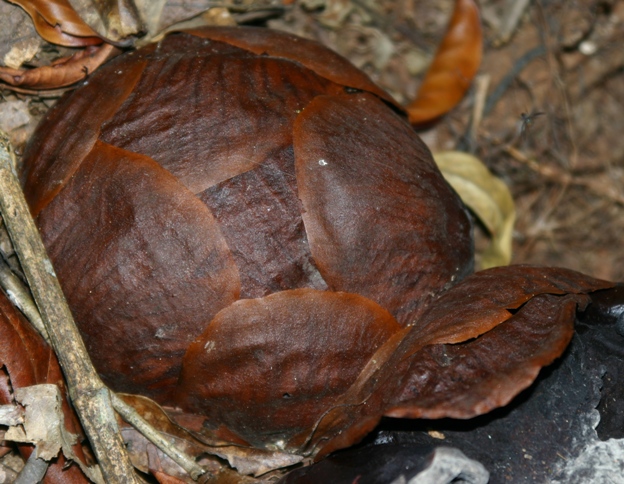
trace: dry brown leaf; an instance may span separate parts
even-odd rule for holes
[[[13,87],[25,88],[35,90],[47,90],[70,86],[82,80],[99,67],[103,63],[121,51],[109,43],[101,46],[91,46],[69,57],[60,59],[49,66],[44,66],[33,69],[14,69],[6,67],[0,67],[0,80],[8,84],[9,89]]]
[[[142,472],[155,474],[157,473],[180,480],[180,482],[192,483],[193,481],[185,470],[177,464],[169,457],[149,441],[139,432],[133,428],[129,427],[121,428],[121,433],[126,446],[127,451],[133,466]],[[168,441],[177,449],[195,457],[201,454],[201,449],[199,449],[189,441],[172,436],[163,432],[160,435]]]
[[[457,0],[454,12],[444,38],[438,49],[431,65],[425,76],[415,100],[407,106],[408,115],[411,123],[415,125],[427,124],[441,116],[453,108],[462,98],[468,89],[480,65],[482,56],[482,31],[477,4],[472,0]]]
[[[66,455],[73,455],[71,448],[75,443],[77,436],[70,433],[65,429],[63,413],[61,409],[61,396],[58,386],[51,384],[42,384],[15,389],[15,398],[25,409],[24,422],[18,425],[10,427],[3,438],[8,441],[35,443],[38,457],[48,461],[56,457],[62,449]]]
[[[209,471],[216,474],[229,468],[214,457],[210,458],[204,456],[217,456],[226,461],[241,474],[261,475],[273,470],[293,465],[302,461],[302,456],[290,453],[229,445],[210,435],[210,430],[204,427],[203,423],[211,424],[204,416],[194,419],[188,414],[184,414],[185,422],[198,422],[192,428],[186,429],[174,420],[176,413],[171,407],[166,410],[150,399],[139,395],[119,394],[122,399],[131,406],[148,422],[179,449],[196,458],[204,455],[202,466]],[[168,475],[183,479],[187,478],[188,474],[167,456],[153,446],[139,433],[120,420],[124,441],[129,442],[128,450],[133,463],[138,469],[152,472],[164,469]],[[153,463],[159,463],[154,468]]]
[[[71,47],[77,47],[98,45],[104,42],[93,29],[87,25],[71,6],[67,0],[9,0],[10,2],[20,6],[30,15],[39,34],[47,41],[56,44]]]

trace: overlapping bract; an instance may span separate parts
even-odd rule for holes
[[[49,113],[26,151],[25,191],[96,368],[114,389],[147,395],[160,403],[184,409],[174,417],[207,443],[230,443],[317,457],[360,440],[384,416],[468,418],[502,405],[532,382],[540,368],[561,354],[572,335],[575,308],[587,304],[585,293],[611,285],[567,270],[517,267],[495,269],[470,276],[473,260],[470,223],[461,201],[444,181],[427,150],[394,102],[345,60],[310,41],[260,29],[217,28],[177,34],[111,62]]]

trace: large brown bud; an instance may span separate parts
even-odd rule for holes
[[[95,366],[112,389],[147,395],[164,404],[178,405],[188,411],[212,415],[248,441],[260,445],[276,419],[295,432],[313,424],[319,413],[352,384],[374,351],[402,326],[413,324],[436,295],[472,271],[473,258],[470,221],[462,204],[436,167],[427,148],[410,127],[401,108],[362,73],[338,55],[313,42],[282,33],[250,28],[212,28],[170,35],[158,43],[112,60],[51,110],[25,152],[25,192]],[[227,413],[236,402],[263,406],[268,392],[250,387],[253,382],[269,387],[286,405],[263,421]],[[305,415],[305,422],[293,421],[293,415]],[[316,402],[311,409],[304,404],[313,396]]]

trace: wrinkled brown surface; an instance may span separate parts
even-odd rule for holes
[[[565,296],[604,288],[610,285],[570,271],[524,267],[499,268],[462,279],[473,269],[470,224],[460,200],[442,179],[427,150],[404,119],[373,94],[345,88],[322,70],[320,49],[313,47],[312,61],[278,58],[271,53],[294,57],[300,49],[281,34],[241,30],[241,40],[228,44],[234,32],[227,29],[201,35],[223,36],[218,43],[181,33],[105,66],[49,116],[27,153],[27,191],[66,293],[99,371],[114,388],[147,394],[162,403],[178,405],[175,420],[212,444],[256,445],[276,459],[295,454],[318,457],[361,440],[385,414],[468,417],[506,403],[530,383],[539,370],[562,352],[569,337],[574,305],[586,300]],[[453,356],[450,366],[438,368],[442,350]],[[504,346],[516,337],[520,345],[514,353]],[[128,73],[127,86],[115,80]],[[114,100],[106,101],[107,82]]]
[[[0,371],[5,371],[8,375],[8,381],[4,378],[0,378],[0,404],[14,404],[13,389],[39,384],[47,383],[59,385],[63,396],[62,405],[66,428],[70,433],[79,434],[80,430],[77,418],[71,409],[66,399],[64,382],[59,364],[52,350],[35,331],[4,295],[0,290]],[[78,483],[85,483],[89,482],[77,465],[70,465],[64,468],[68,463],[62,454],[58,460],[49,467],[44,482],[49,484]],[[19,446],[20,453],[27,459],[35,448],[30,445],[23,444]],[[77,455],[83,457],[82,448],[78,444],[72,448]]]
[[[25,166],[23,177],[25,194],[33,215],[37,215],[59,192],[92,148],[99,135],[101,124],[116,112],[119,106],[133,90],[145,66],[145,62],[139,58],[139,54],[132,54],[119,57],[107,64],[106,69],[111,75],[91,76],[88,82],[90,95],[80,95],[81,92],[68,94],[50,110],[31,139],[24,154]],[[62,132],[62,137],[54,134]]]
[[[88,82],[51,111],[25,154],[27,196],[52,254],[60,278],[100,373],[118,390],[143,392],[164,402],[179,369],[179,361],[188,342],[198,335],[215,313],[239,297],[237,268],[242,297],[256,297],[299,287],[327,289],[323,264],[334,289],[360,293],[384,304],[405,322],[418,305],[421,294],[439,291],[451,275],[461,277],[471,269],[469,226],[461,205],[428,157],[427,151],[406,123],[372,95],[344,94],[346,88],[312,72],[301,64],[319,68],[323,54],[335,70],[333,55],[316,46],[312,58],[301,63],[186,34],[175,34],[158,43],[112,61],[89,78]],[[358,180],[348,171],[335,181],[312,183],[294,165],[313,155],[299,139],[293,156],[293,124],[302,112],[310,124],[315,116],[324,128],[310,131],[309,145],[334,143],[333,152],[342,155],[342,164],[357,166],[362,151],[346,152],[339,135],[322,140],[323,129],[342,132],[352,125],[373,140],[363,151],[380,150],[388,169],[376,165],[373,154]],[[341,218],[328,221],[330,225],[361,218],[363,222],[329,244],[343,244],[331,258],[323,260],[325,239],[311,249],[302,213],[309,208],[299,200],[326,192],[331,203],[331,192],[346,182],[351,183],[349,199],[342,197]],[[318,112],[313,100],[329,94],[335,103]],[[261,30],[240,30],[242,38],[258,43]],[[290,36],[270,32],[264,42],[288,42]],[[296,58],[300,48],[278,47],[276,53]],[[414,220],[418,230],[438,226],[419,238],[415,229],[400,234]],[[367,256],[355,251],[354,239],[371,246]],[[384,220],[391,210],[405,210],[411,220],[399,222],[406,214]],[[375,124],[359,124],[369,108]],[[366,277],[363,267],[373,260],[376,269]],[[443,222],[439,226],[423,221],[433,214]],[[382,214],[369,210],[380,204],[387,206]],[[200,207],[192,193],[198,196],[209,210]],[[351,106],[367,99],[367,108]],[[448,235],[460,231],[459,239],[449,240]],[[347,78],[357,71],[344,66]],[[348,263],[336,264],[343,255],[348,255]],[[446,261],[440,256],[444,252],[454,255]],[[300,138],[309,127],[297,128]],[[424,254],[413,258],[408,251]]]
[[[241,298],[261,297],[282,290],[306,287],[322,290],[327,289],[327,285],[318,271],[312,258],[301,214],[302,208],[298,195],[295,175],[293,150],[289,147],[275,153],[264,163],[236,177],[214,186],[198,196],[211,210],[219,224],[241,273]]]
[[[482,334],[513,315],[510,311],[516,309],[536,295],[543,294],[581,294],[613,286],[612,282],[602,281],[568,269],[518,265],[493,268],[473,274],[444,294],[430,307],[417,324],[417,337],[429,343],[458,343]]]
[[[279,446],[278,440],[291,447],[301,445],[316,421],[339,397],[349,387],[374,351],[392,334],[401,328],[389,313],[370,300],[354,294],[299,289],[277,293],[265,298],[239,301],[218,314],[201,337],[191,345],[186,355],[177,395],[179,405],[190,411],[201,412],[215,422],[220,422],[251,443],[263,447],[270,443]]]
[[[312,253],[321,273],[332,289],[359,293],[376,301],[391,312],[403,324],[412,324],[424,306],[451,281],[460,279],[472,271],[473,261],[470,223],[462,203],[441,177],[425,145],[413,132],[410,126],[368,93],[337,96],[318,96],[306,109],[295,124],[295,154],[299,193],[304,209],[303,217]]]
[[[433,341],[448,341],[451,334],[454,342],[464,342],[473,367],[463,367],[463,358],[458,357],[435,373],[423,391],[436,387],[449,388],[450,393],[440,392],[426,402],[428,415],[434,418],[449,416],[467,418],[503,405],[531,383],[540,367],[547,365],[562,353],[571,335],[574,319],[573,305],[579,304],[583,308],[587,302],[584,293],[610,287],[614,285],[570,270],[524,266],[507,266],[476,273],[448,291],[434,303],[422,319],[426,324],[426,332],[417,324],[394,335],[379,349],[351,387],[336,403],[336,407],[323,417],[308,445],[308,451],[323,454],[348,446],[364,437],[379,420],[379,415],[398,405],[396,398],[409,398],[411,385],[416,386],[417,378],[412,382],[410,365],[431,359],[427,352],[438,353],[440,345],[426,346]],[[509,310],[539,295],[538,302],[524,308],[514,318]],[[506,337],[525,343],[514,352],[508,352]],[[540,295],[557,295],[582,293],[578,296],[545,298]],[[507,336],[483,338],[496,330]],[[480,375],[479,385],[468,384],[475,375]],[[515,321],[504,329],[496,329],[508,320]],[[456,409],[447,404],[451,400],[463,405]],[[400,411],[409,416],[409,408],[405,403]],[[413,413],[425,412],[420,406]],[[485,335],[473,340],[478,335],[487,331]],[[464,306],[463,312],[455,309]]]
[[[102,376],[114,389],[151,395],[167,392],[176,381],[182,357],[187,347],[218,311],[238,298],[239,288],[238,272],[215,222],[208,209],[172,176],[149,158],[119,149],[98,141],[66,187],[40,214],[39,221],[46,245],[95,365]]]
[[[417,325],[393,332],[362,367],[362,372],[338,398],[333,398],[313,427],[302,429],[300,435],[287,442],[287,448],[306,454],[321,456],[359,441],[376,425],[382,415],[419,418],[470,418],[504,405],[532,383],[541,368],[549,364],[564,351],[572,335],[576,308],[584,308],[588,301],[584,293],[612,286],[608,283],[565,269],[513,266],[493,269],[475,274],[445,293],[422,318],[426,332]],[[257,366],[257,361],[241,352],[229,357],[244,363],[241,370],[223,355],[214,355],[209,368],[219,372],[229,371],[227,381],[235,381],[238,374],[247,383],[246,365]],[[258,404],[242,410],[247,417],[236,414],[226,425],[230,431],[237,428],[248,416],[275,415]],[[262,401],[260,397],[237,394],[231,402]],[[291,354],[274,354],[271,363],[276,367]],[[247,392],[261,392],[260,387],[246,384]],[[246,435],[251,444],[266,445],[266,436],[255,442]],[[215,422],[223,422],[223,416],[207,416]],[[429,344],[437,341],[452,341],[459,344]],[[265,376],[253,374],[260,381],[272,381]],[[269,383],[268,389],[280,389],[279,385]],[[202,350],[198,348],[186,356],[197,355]],[[236,345],[228,341],[222,347],[231,348]],[[272,331],[264,330],[259,337],[265,337]],[[239,337],[232,328],[232,339]],[[263,312],[255,308],[253,315]],[[228,368],[220,368],[219,360]]]
[[[400,368],[399,373],[405,376],[402,392],[395,397],[396,406],[386,411],[386,416],[417,418],[469,418],[505,405],[517,394],[532,383],[542,367],[548,365],[565,350],[574,332],[574,322],[577,303],[586,303],[586,296],[564,296],[540,295],[533,298],[512,317],[476,339],[454,345],[445,344],[428,346],[411,357],[409,366]]]
[[[252,52],[258,55],[266,55],[293,60],[332,82],[352,88],[370,92],[397,108],[401,109],[400,105],[388,94],[371,81],[369,77],[343,57],[317,43],[301,37],[286,33],[262,28],[247,28],[225,27],[219,28],[209,27],[187,31],[200,37],[204,37],[230,44]]]
[[[218,183],[240,174],[268,160],[279,149],[292,144],[292,124],[298,113],[319,93],[342,91],[342,87],[329,82],[291,61],[256,55],[229,45],[205,40],[186,34],[178,34],[170,37],[151,55],[149,64],[135,90],[135,95],[129,97],[112,119],[102,127],[102,139],[114,145],[150,156],[181,180],[192,192],[197,194]]]

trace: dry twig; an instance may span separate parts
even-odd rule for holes
[[[12,271],[8,264],[0,256],[0,284],[10,300],[27,318],[38,332],[49,345],[50,343],[46,328],[42,320],[36,305],[30,296],[28,289],[22,281]]]
[[[29,210],[15,173],[8,136],[0,130],[0,209],[50,339],[51,344],[64,371],[70,396],[95,453],[106,481],[117,483],[133,483],[137,481],[117,425],[111,404],[109,392],[95,371],[74,321]]]

